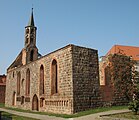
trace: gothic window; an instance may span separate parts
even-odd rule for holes
[[[20,95],[20,83],[21,75],[19,71],[17,74],[17,95]]]
[[[28,44],[28,39],[27,37],[25,43]]]
[[[33,38],[30,38],[30,43],[33,43]]]
[[[26,95],[29,95],[30,93],[30,71],[31,70],[27,69],[26,76]]]
[[[26,34],[30,33],[29,32],[29,29],[26,29]]]
[[[12,106],[16,105],[16,92],[14,90],[13,95],[12,105],[14,105]]]
[[[40,70],[40,95],[44,94],[44,69],[43,65],[41,65]]]
[[[51,70],[51,94],[59,93],[58,92],[58,85],[57,72],[57,61],[55,60],[52,61]]]
[[[33,61],[33,58],[34,52],[35,51],[31,50],[30,55],[30,61]]]
[[[31,34],[33,34],[34,30],[35,29],[31,29]]]
[[[23,90],[24,87],[24,80],[23,78],[21,84]]]
[[[13,73],[13,79],[14,77],[14,71]]]

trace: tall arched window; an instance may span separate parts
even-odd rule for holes
[[[44,94],[44,69],[43,65],[41,65],[40,70],[40,95]]]
[[[12,105],[16,105],[16,92],[14,90],[13,94],[13,98]]]
[[[30,71],[31,70],[27,69],[26,76],[26,95],[29,95],[30,93]]]
[[[32,45],[33,41],[33,38],[30,38],[30,42]]]
[[[20,83],[21,75],[19,71],[17,74],[17,95],[20,95]]]
[[[55,60],[52,61],[51,72],[51,94],[59,93],[58,92],[58,85],[57,72],[57,61]]]
[[[30,55],[30,61],[33,61],[34,50],[31,50]]]

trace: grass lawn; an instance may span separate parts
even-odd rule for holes
[[[110,107],[100,108],[92,109],[85,111],[77,113],[72,115],[62,114],[58,114],[43,112],[35,112],[27,110],[24,110],[16,108],[5,108],[8,109],[15,110],[21,112],[26,112],[38,114],[46,115],[59,117],[66,118],[73,118],[87,115],[92,114],[98,113],[101,112],[113,110],[128,109],[127,106],[112,106],[114,107]]]
[[[110,117],[119,118],[124,118],[136,120],[139,120],[139,114],[135,115],[134,114],[133,112],[127,112],[129,113],[124,113],[112,115],[110,115]]]
[[[7,120],[36,120],[38,119],[29,118],[15,115],[4,112],[2,112],[2,117],[7,118],[9,119]],[[0,108],[5,108],[5,104],[4,103],[0,103]]]
[[[2,112],[2,117],[7,118],[9,119],[7,120],[37,120],[37,119],[25,117],[15,115],[4,112]]]
[[[0,103],[0,108],[5,107],[5,104],[4,103]]]

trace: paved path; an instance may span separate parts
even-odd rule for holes
[[[120,110],[114,110],[103,112],[98,113],[94,114],[92,114],[76,118],[71,118],[67,119],[53,116],[43,115],[31,113],[21,112],[16,111],[2,108],[0,108],[0,111],[3,111],[13,114],[20,116],[28,117],[33,118],[35,118],[41,120],[113,120],[111,119],[106,117],[101,117],[103,116],[112,114],[121,113],[128,112],[130,111],[126,109]],[[117,119],[119,120],[123,120],[123,119]],[[116,120],[116,119],[112,119],[114,120]],[[125,118],[124,120],[127,120]]]
[[[94,114],[92,114],[80,117],[72,119],[75,120],[111,120],[113,119],[112,118],[104,117],[104,116],[113,114],[122,113],[129,112],[129,110],[125,109],[121,110],[114,110],[103,112],[98,113]],[[123,120],[124,119],[115,119],[115,118],[112,120]]]
[[[39,120],[66,120],[63,118],[53,116],[43,115],[31,113],[21,112],[16,111],[2,108],[0,108],[0,111],[3,111],[8,113],[13,114],[20,116],[28,117],[31,118],[35,118]]]

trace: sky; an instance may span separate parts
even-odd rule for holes
[[[98,55],[101,56],[105,55],[112,46],[116,44],[118,45],[137,46],[139,47],[139,0],[0,0],[0,56],[1,54],[0,61],[0,74],[6,74],[7,69],[10,65],[15,59],[24,46],[25,25],[27,26],[31,13],[31,9],[33,6],[35,25],[37,28],[37,46],[40,54],[45,55],[55,50],[65,46],[69,44],[73,44],[98,50]]]

